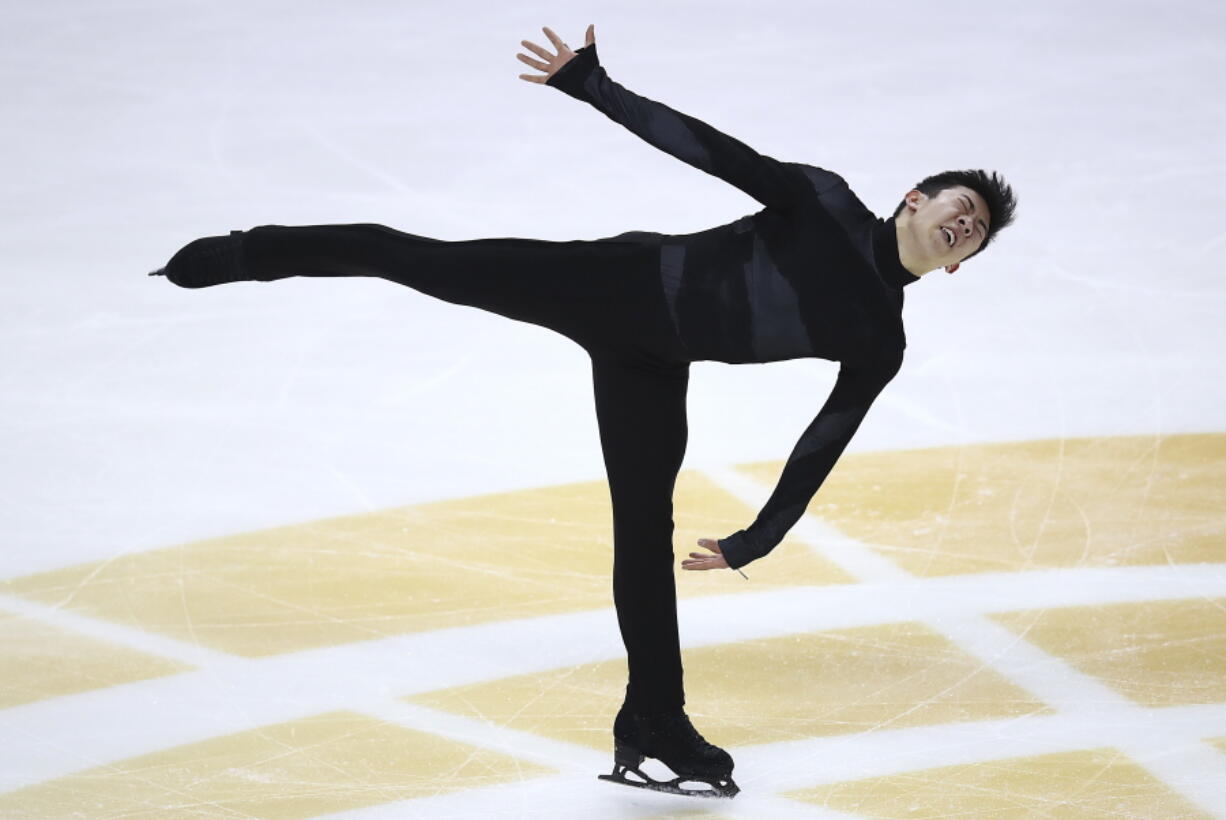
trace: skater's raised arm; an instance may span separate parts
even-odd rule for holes
[[[765,206],[785,210],[792,207],[809,186],[803,174],[795,164],[782,162],[765,155],[699,120],[629,91],[609,78],[604,68],[599,65],[594,36],[594,26],[589,26],[585,46],[574,53],[548,28],[543,29],[557,50],[558,55],[525,40],[521,44],[547,61],[540,62],[521,54],[517,56],[525,63],[546,72],[546,76],[520,75],[521,79],[550,85],[591,105],[647,142],[692,166],[732,184]]]
[[[823,407],[796,444],[769,499],[751,526],[718,541],[719,550],[729,567],[738,568],[769,553],[800,518],[858,428],[875,399],[901,367],[902,351],[871,362],[842,365],[835,386]]]

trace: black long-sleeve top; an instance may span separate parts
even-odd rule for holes
[[[768,501],[750,526],[718,541],[720,550],[731,567],[738,568],[770,552],[800,517],[853,436],[877,395],[900,369],[906,342],[902,319],[903,287],[919,279],[900,263],[894,220],[878,218],[857,198],[840,175],[808,164],[778,161],[690,116],[629,91],[608,77],[592,44],[583,48],[546,82],[589,104],[654,146],[739,188],[766,207],[728,224],[683,236],[637,231],[633,235],[659,244],[663,288],[680,340],[693,361],[759,363],[809,357],[841,362],[831,395],[797,442]]]

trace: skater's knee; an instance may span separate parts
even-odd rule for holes
[[[641,487],[630,490],[614,490],[610,495],[615,519],[639,522],[639,525],[657,530],[672,529],[674,508],[672,501],[672,486],[659,488],[656,492],[643,492]]]
[[[407,239],[420,242],[439,243],[444,241],[434,238],[415,234],[396,229],[389,226],[377,223],[353,223],[348,227],[385,238],[390,238],[403,240]]]

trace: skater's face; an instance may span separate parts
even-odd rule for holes
[[[943,267],[952,274],[961,261],[979,249],[985,240],[990,223],[990,215],[984,198],[972,189],[963,185],[945,189],[930,197],[913,188],[905,197],[906,209],[909,215],[908,228],[917,246],[933,262],[932,267]]]

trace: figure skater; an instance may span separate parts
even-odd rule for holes
[[[524,81],[546,84],[590,105],[658,149],[735,186],[765,207],[725,225],[681,235],[634,231],[596,240],[553,241],[513,238],[444,241],[367,223],[300,226],[267,225],[191,241],[155,273],[182,287],[197,288],[238,281],[271,281],[293,276],[378,276],[440,299],[551,329],[582,346],[591,359],[595,407],[613,511],[613,598],[628,661],[627,693],[613,723],[615,765],[607,779],[633,786],[689,795],[730,797],[737,793],[731,755],[705,740],[686,716],[676,609],[672,494],[687,442],[686,393],[691,362],[759,363],[816,357],[841,363],[833,390],[795,446],[769,499],[750,526],[721,539],[701,538],[681,568],[696,571],[741,567],[770,553],[802,515],[878,395],[899,369],[906,344],[902,320],[903,288],[939,267],[952,274],[1013,220],[1017,200],[997,172],[948,171],[925,178],[906,193],[889,219],[878,218],[859,200],[840,175],[812,165],[775,160],[694,118],[629,91],[609,78],[598,60],[593,24],[576,53],[548,28],[542,28],[557,53],[525,40],[518,59],[543,73],[519,75]],[[672,781],[656,781],[638,768],[649,756],[673,769]]]

